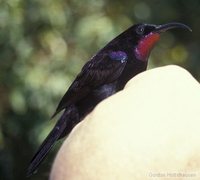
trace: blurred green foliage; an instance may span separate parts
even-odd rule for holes
[[[160,42],[153,51],[150,58],[149,68],[169,64],[177,64],[183,66],[193,74],[196,79],[200,80],[200,28],[199,24],[200,20],[200,0],[194,0],[187,1],[177,0],[170,0],[166,1],[154,0],[129,0],[125,1],[115,0],[105,1],[107,0],[56,0],[58,1],[48,0],[44,1],[38,0],[1,0],[0,3],[0,111],[0,179],[4,180],[19,179],[25,179],[25,171],[29,162],[35,151],[52,127],[55,121],[48,121],[56,107],[59,100],[69,86],[74,77],[80,70],[84,63],[96,52],[109,41],[134,23],[143,22],[158,24],[174,21],[182,22],[189,25],[193,29],[192,33],[182,30],[173,30],[163,35]],[[51,154],[42,166],[40,172],[29,179],[47,179],[55,152]]]

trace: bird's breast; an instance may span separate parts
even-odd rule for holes
[[[147,62],[143,61],[141,61],[133,59],[130,60],[130,57],[129,59],[124,69],[124,70],[119,78],[118,83],[118,85],[117,85],[119,90],[123,89],[127,82],[136,75],[146,70],[147,66]]]

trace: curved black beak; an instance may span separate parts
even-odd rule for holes
[[[173,23],[169,23],[161,25],[156,26],[155,31],[156,32],[161,33],[166,31],[170,29],[179,28],[188,29],[186,30],[192,31],[192,29],[188,26],[184,24],[180,23],[172,22]]]

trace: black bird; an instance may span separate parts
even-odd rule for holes
[[[65,110],[50,133],[44,141],[32,159],[28,168],[27,175],[28,177],[36,170],[56,141],[61,138],[69,134],[75,125],[81,121],[99,102],[122,89],[129,80],[137,74],[146,70],[149,55],[153,47],[160,37],[160,33],[161,33],[173,28],[183,28],[191,31],[191,28],[181,23],[169,23],[163,25],[141,24],[135,24],[112,40],[85,64],[80,72],[59,103],[55,112],[52,117],[53,117],[63,110]]]

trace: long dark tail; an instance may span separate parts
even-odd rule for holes
[[[62,115],[58,121],[55,126],[49,134],[41,145],[36,153],[33,157],[28,168],[27,173],[27,177],[32,175],[38,167],[42,162],[46,156],[53,146],[56,141],[60,138],[62,138],[64,134],[68,134],[78,122],[78,114],[75,108],[76,107],[69,107]]]

